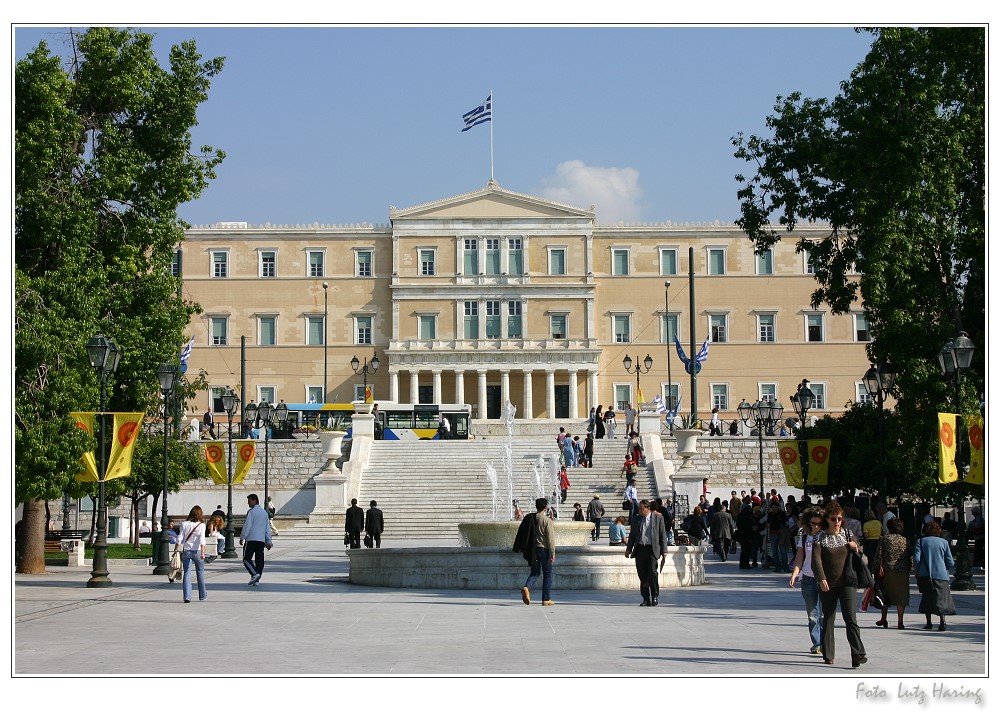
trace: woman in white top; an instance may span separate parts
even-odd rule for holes
[[[608,410],[604,413],[604,421],[606,432],[606,439],[615,439],[615,434],[616,420],[615,413],[612,407],[609,406]]]
[[[181,550],[183,569],[183,599],[185,603],[189,603],[191,599],[192,589],[190,574],[190,564],[194,561],[198,582],[199,600],[203,601],[207,599],[207,593],[205,583],[204,561],[205,557],[205,537],[206,529],[203,512],[199,505],[192,508],[186,521],[182,522],[177,544],[174,551]]]
[[[823,525],[824,513],[817,506],[805,509],[799,521],[801,528],[795,538],[796,544],[796,551],[792,573],[788,585],[794,589],[796,579],[801,576],[801,589],[807,613],[809,630],[812,645],[810,652],[814,654],[821,654],[821,645],[822,611],[819,603],[818,586],[812,570],[812,553],[813,541]]]

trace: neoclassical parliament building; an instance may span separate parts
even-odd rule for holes
[[[778,399],[791,416],[789,397],[805,377],[817,397],[813,415],[838,414],[851,401],[868,400],[862,378],[869,365],[865,350],[869,335],[861,303],[849,314],[833,315],[826,306],[809,306],[815,285],[807,254],[795,253],[797,238],[825,235],[824,226],[802,226],[762,256],[734,223],[598,225],[595,208],[582,209],[507,190],[492,181],[483,189],[404,209],[390,208],[388,225],[249,225],[237,221],[190,228],[174,262],[183,279],[184,297],[201,305],[186,334],[195,338],[188,369],[205,372],[212,391],[192,406],[194,412],[222,411],[221,393],[230,386],[259,402],[348,402],[362,398],[366,380],[376,401],[471,404],[473,418],[497,419],[507,399],[515,405],[517,419],[582,419],[598,404],[619,408],[638,401],[637,384],[645,401],[672,393],[682,415],[691,411],[691,382],[673,344],[676,334],[688,358],[708,337],[710,350],[697,379],[696,406],[702,416],[717,407],[724,418],[734,419],[740,400]],[[370,372],[356,374],[350,363],[355,356]],[[245,383],[241,383],[241,343],[245,345]],[[689,275],[695,274],[692,304]],[[631,372],[622,364],[630,356]]]

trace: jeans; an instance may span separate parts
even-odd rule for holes
[[[543,580],[542,601],[551,600],[552,568],[551,554],[548,549],[540,547],[535,547],[536,558],[531,564],[530,573],[525,582],[524,587],[530,590],[541,573]]]
[[[855,587],[845,585],[830,589],[828,592],[819,591],[823,618],[822,623],[822,653],[825,658],[833,660],[835,651],[834,625],[836,609],[839,601],[842,617],[846,627],[848,642],[853,656],[865,655],[865,650],[860,635],[860,629],[856,620],[857,600],[857,591]]]
[[[193,561],[198,582],[199,600],[207,600],[207,594],[205,582],[204,559],[203,561],[200,550],[186,550],[182,552],[183,578],[182,586],[183,588],[183,597],[185,601],[191,600],[192,590],[192,586],[190,572],[190,566]]]
[[[591,536],[593,541],[598,541],[600,537],[601,524],[602,518],[596,517],[591,519],[595,526],[594,530]]]
[[[822,611],[819,602],[819,587],[815,578],[803,576],[800,580],[802,593],[807,613],[810,638],[813,649],[818,649],[822,647]]]
[[[769,533],[768,537],[769,551],[775,572],[779,572],[790,573],[791,571],[788,565],[789,558],[788,553],[788,549],[780,543],[780,534],[773,534]]]

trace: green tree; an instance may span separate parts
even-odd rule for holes
[[[80,455],[95,444],[74,426],[69,411],[98,409],[99,385],[86,357],[85,343],[98,330],[116,341],[123,352],[120,367],[109,382],[108,411],[147,411],[157,396],[156,369],[162,361],[173,360],[195,306],[178,297],[178,280],[169,272],[174,251],[183,239],[184,224],[177,217],[177,205],[199,197],[224,154],[207,146],[194,153],[190,135],[198,106],[206,100],[211,78],[222,69],[222,58],[203,62],[192,41],[171,48],[168,69],[161,68],[152,51],[151,35],[110,27],[69,33],[66,64],[43,43],[15,65],[15,498],[25,505],[19,573],[43,573],[44,502],[73,487]]]
[[[976,412],[985,379],[985,33],[983,28],[874,28],[872,49],[832,100],[803,98],[798,92],[777,99],[774,114],[766,118],[770,136],[734,136],[735,156],[754,166],[752,177],[737,176],[742,215],[737,221],[761,252],[782,238],[771,216],[791,232],[799,221],[829,223],[830,231],[822,240],[800,240],[796,249],[808,252],[817,280],[812,306],[827,304],[833,313],[846,313],[861,299],[873,339],[868,348],[870,359],[891,364],[898,373],[895,392],[901,432],[892,456],[905,459],[914,485],[936,477],[936,413],[940,410]],[[943,343],[964,329],[979,346],[971,372],[965,375],[960,404],[954,405],[954,385],[941,376],[935,358]]]

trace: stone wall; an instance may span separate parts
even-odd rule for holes
[[[734,489],[738,492],[742,490],[760,489],[760,447],[757,438],[733,436],[711,437],[706,435],[698,439],[697,454],[692,460],[696,468],[702,471],[709,480],[708,485],[710,500],[716,496],[728,498],[730,492]],[[764,471],[764,490],[775,489],[786,498],[788,494],[795,494],[797,500],[801,490],[787,485],[776,445],[776,438],[763,439]],[[662,439],[665,457],[677,464],[682,460],[676,456],[676,440],[665,435]]]

